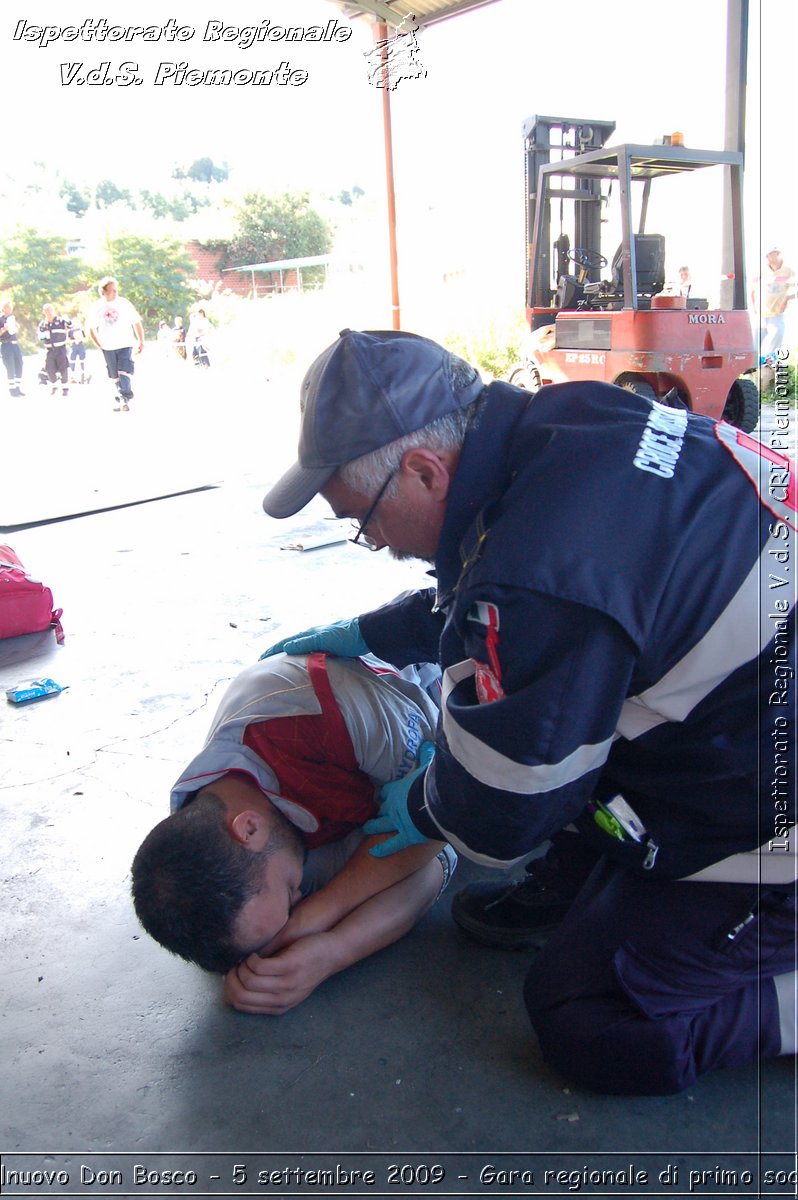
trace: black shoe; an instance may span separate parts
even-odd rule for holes
[[[558,926],[568,911],[583,882],[583,878],[573,879],[560,870],[555,856],[550,854],[527,864],[526,877],[508,884],[498,884],[486,882],[471,884],[454,896],[451,911],[455,923],[476,940],[486,945],[510,949],[521,949],[543,945],[549,933]]]

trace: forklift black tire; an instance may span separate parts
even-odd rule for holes
[[[756,384],[753,379],[741,377],[736,380],[730,390],[722,416],[724,421],[734,425],[746,433],[751,433],[756,427],[760,419],[760,395]]]
[[[511,370],[507,377],[507,382],[530,392],[537,392],[541,386],[541,378],[537,371],[533,368],[519,365]]]

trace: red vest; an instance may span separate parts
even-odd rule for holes
[[[308,656],[308,669],[310,680],[321,707],[321,714],[269,719],[249,724],[242,741],[268,764],[277,777],[281,795],[309,811],[319,821],[319,827],[314,833],[302,833],[308,849],[338,840],[376,814],[378,809],[374,785],[359,768],[348,731],[333,694],[326,668],[324,654],[315,653]]]

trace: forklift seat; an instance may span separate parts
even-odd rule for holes
[[[584,294],[584,289],[575,275],[560,275],[558,282],[558,286],[553,298],[554,307],[560,310],[576,309]]]
[[[635,234],[634,239],[637,268],[637,296],[652,296],[662,291],[665,284],[665,239],[663,235],[655,234]],[[613,289],[617,294],[622,295],[624,290],[623,269],[623,245],[621,244],[614,255],[611,266],[611,274]]]

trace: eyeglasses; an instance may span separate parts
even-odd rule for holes
[[[396,473],[395,469],[390,473],[377,493],[364,518],[359,524],[353,521],[353,525],[357,531],[354,537],[348,539],[354,544],[360,544],[371,550],[377,549],[367,537],[365,532],[369,523],[373,518],[379,504]]]

